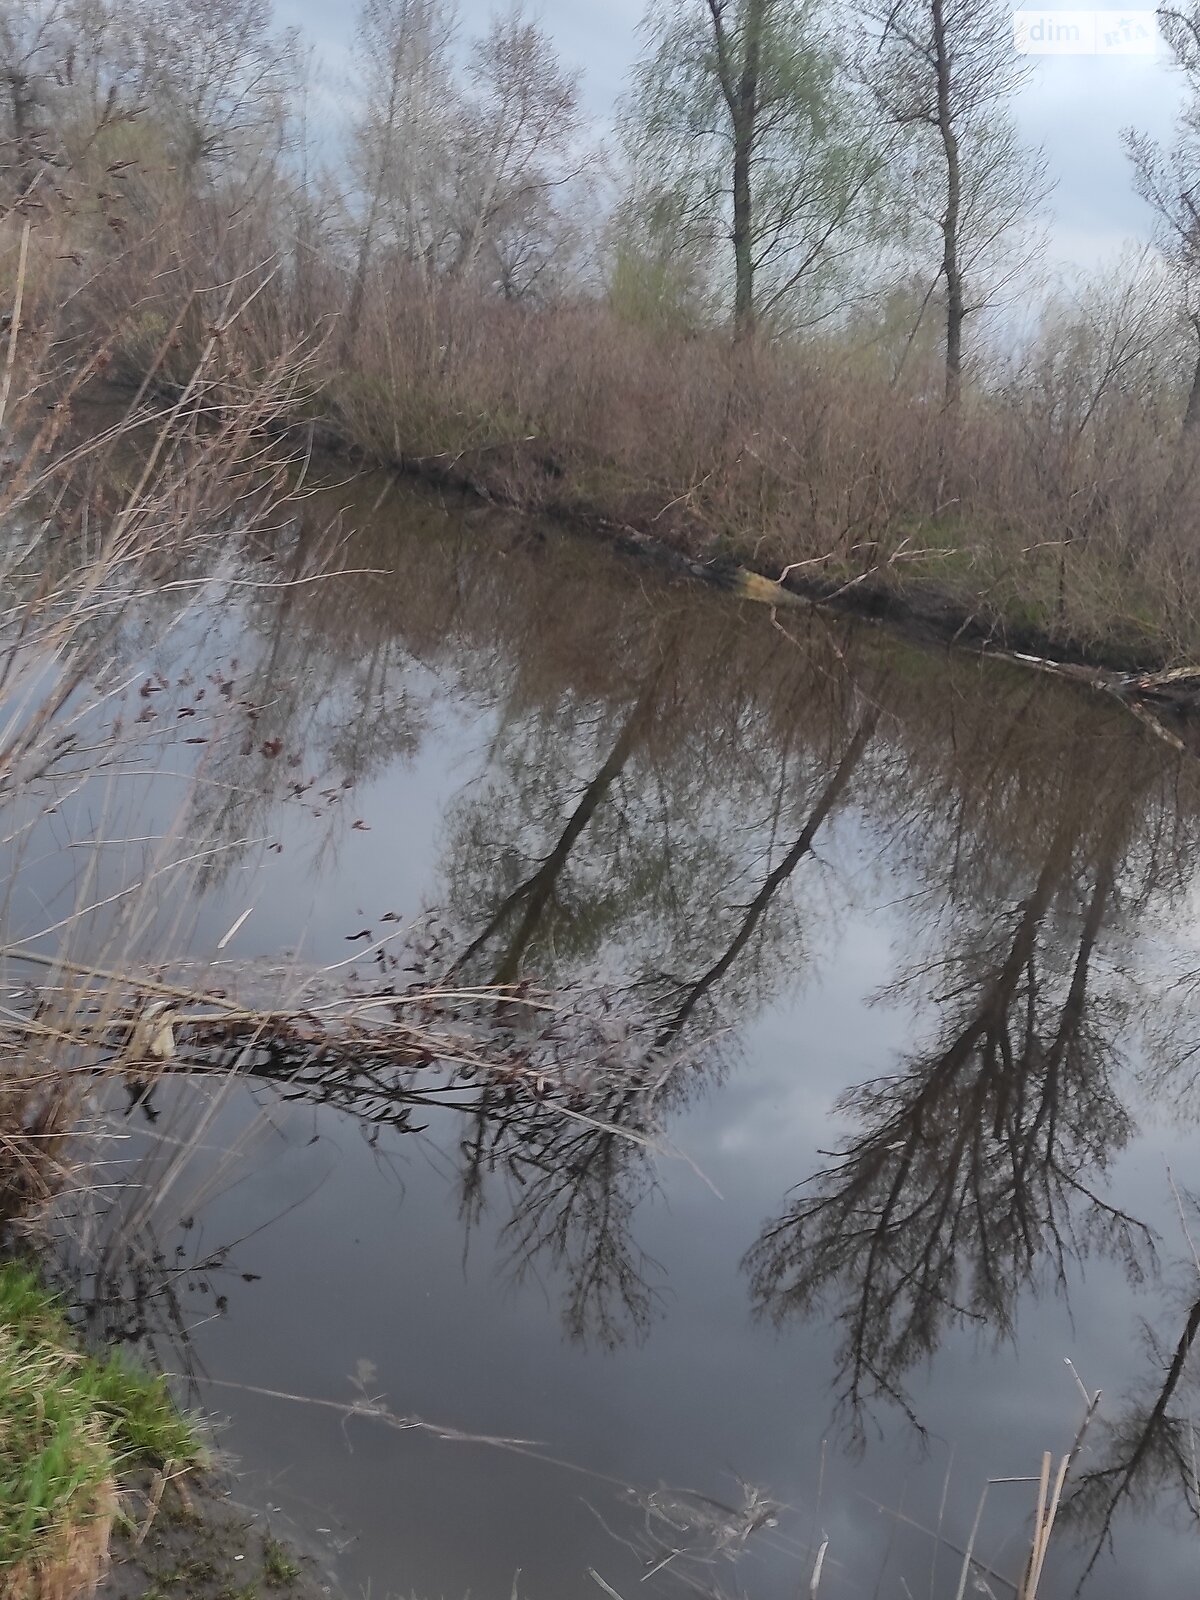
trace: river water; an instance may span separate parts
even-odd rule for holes
[[[585,540],[368,482],[314,495],[304,521],[164,629],[152,596],[128,631],[127,717],[143,715],[154,753],[71,793],[23,842],[13,904],[27,927],[46,929],[81,897],[98,906],[140,867],[203,837],[204,859],[184,898],[173,875],[138,902],[137,951],[155,961],[182,950],[281,987],[302,964],[372,965],[378,941],[395,931],[411,979],[529,984],[563,1000],[587,1063],[576,1114],[548,1115],[537,1095],[482,1081],[397,1108],[256,1079],[179,1080],[107,1113],[96,1163],[106,1200],[74,1233],[78,1296],[99,1329],[144,1340],[220,1427],[252,1500],[285,1509],[334,1549],[348,1593],[557,1599],[643,1592],[807,1596],[821,1547],[820,1595],[955,1597],[984,1488],[966,1594],[1012,1595],[1028,1550],[1044,1452],[1070,1453],[1091,1391],[1103,1394],[1079,1450],[1038,1593],[1115,1600],[1200,1594],[1200,1530],[1191,1428],[1200,1362],[1189,1342],[1200,1302],[1197,1006],[1200,767],[1097,693],[797,609],[777,616]],[[635,1059],[638,1096],[586,1089]],[[73,846],[106,839],[84,893]],[[310,584],[321,548],[341,572]]]

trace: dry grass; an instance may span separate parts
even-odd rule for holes
[[[16,1564],[4,1577],[8,1600],[79,1600],[94,1593],[107,1567],[110,1536],[117,1511],[116,1485],[109,1478],[87,1496],[80,1495],[61,1512],[61,1525],[40,1535],[38,1554]]]
[[[955,623],[1128,664],[1156,665],[1200,650],[1200,525],[1195,503],[1196,443],[1180,436],[1181,393],[1158,368],[1138,387],[1086,371],[1068,384],[1038,346],[1020,367],[967,393],[960,413],[948,417],[932,399],[936,375],[916,365],[898,383],[881,362],[859,358],[851,343],[783,343],[747,353],[718,332],[661,334],[625,324],[601,303],[562,304],[534,309],[495,303],[453,288],[434,290],[401,277],[376,283],[350,368],[326,372],[320,409],[338,434],[374,458],[450,479],[522,508],[584,516],[653,534],[701,559],[735,555],[760,570],[829,590],[878,574],[899,598],[934,597],[952,606]]]
[[[849,305],[831,329],[747,346],[693,312],[623,299],[611,260],[610,289],[560,280],[556,296],[509,302],[376,238],[359,315],[357,226],[363,195],[259,147],[196,167],[175,160],[155,127],[165,108],[127,103],[121,74],[107,110],[70,111],[75,95],[50,96],[46,125],[10,142],[0,198],[0,294],[13,318],[0,362],[0,421],[18,433],[21,409],[44,442],[54,443],[90,382],[107,373],[209,420],[233,412],[265,428],[317,424],[372,457],[456,478],[529,509],[550,508],[650,530],[704,558],[735,552],[767,572],[808,563],[807,581],[837,587],[877,572],[890,595],[938,597],[961,624],[1149,666],[1200,652],[1200,518],[1195,495],[1198,441],[1184,433],[1186,391],[1196,354],[1169,283],[1143,260],[1061,298],[1019,350],[971,325],[972,364],[960,410],[942,410],[936,301],[909,302],[910,281],[883,282],[873,308]],[[320,357],[297,382],[295,352],[320,347]],[[267,145],[282,153],[295,130],[278,125]],[[45,76],[70,80],[70,56]]]
[[[361,960],[310,971],[291,965],[157,964],[120,973],[13,946],[0,947],[0,959],[37,977],[25,987],[32,1009],[24,1017],[10,1007],[0,1024],[0,1043],[31,1064],[52,1047],[58,1058],[39,1075],[29,1068],[23,1080],[28,1093],[60,1091],[65,1076],[79,1085],[104,1074],[119,1075],[148,1093],[164,1075],[244,1076],[273,1081],[318,1103],[333,1104],[368,1121],[403,1125],[415,1108],[454,1103],[463,1090],[473,1096],[490,1084],[504,1088],[508,1104],[543,1124],[568,1119],[657,1150],[658,1107],[688,1054],[657,1048],[652,1014],[615,1038],[608,996],[599,989],[543,996],[527,989],[400,983],[408,932],[402,930],[364,949]],[[646,1115],[629,1115],[636,1104]]]

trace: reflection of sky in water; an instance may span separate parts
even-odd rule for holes
[[[921,952],[919,845],[903,842],[896,803],[873,808],[855,795],[828,820],[782,896],[764,984],[734,982],[742,1015],[721,1016],[728,1073],[671,1117],[670,1141],[691,1160],[667,1160],[632,1221],[654,1304],[648,1335],[604,1352],[563,1337],[563,1275],[544,1254],[517,1280],[508,1223],[522,1194],[500,1171],[485,1177],[485,1217],[465,1243],[456,1173],[463,1122],[435,1111],[424,1136],[367,1138],[345,1117],[278,1102],[271,1090],[234,1093],[157,1209],[161,1244],[190,1261],[240,1239],[211,1286],[229,1302],[219,1317],[200,1288],[184,1295],[197,1367],[210,1378],[346,1402],[358,1362],[370,1361],[393,1408],[472,1432],[530,1437],[597,1478],[481,1446],[449,1443],[214,1383],[200,1387],[204,1405],[233,1417],[226,1439],[265,1498],[278,1497],[310,1524],[354,1530],[345,1572],[375,1594],[507,1594],[519,1567],[521,1595],[598,1594],[589,1566],[629,1600],[639,1568],[603,1525],[629,1532],[632,1514],[604,1475],[650,1488],[662,1481],[731,1499],[738,1474],[799,1510],[753,1541],[742,1566],[712,1571],[758,1595],[793,1595],[807,1583],[813,1529],[831,1536],[822,1594],[869,1594],[885,1565],[891,1592],[930,1593],[929,1542],[871,1505],[934,1521],[950,1447],[956,1461],[945,1509],[948,1537],[964,1539],[985,1477],[1036,1472],[1042,1450],[1067,1450],[1081,1409],[1063,1357],[1073,1357],[1086,1384],[1119,1396],[1140,1369],[1136,1317],[1160,1305],[1157,1289],[1135,1297],[1111,1261],[1068,1268],[1071,1298],[1022,1295],[1015,1348],[980,1332],[948,1332],[933,1361],[906,1374],[907,1393],[931,1437],[925,1457],[894,1409],[875,1406],[862,1459],[847,1459],[830,1424],[834,1335],[819,1315],[774,1327],[753,1320],[742,1258],[762,1226],[853,1125],[833,1104],[842,1089],[882,1073],[937,1029],[912,992],[880,1003],[880,991]],[[337,775],[330,758],[313,792],[288,799],[289,782],[306,782],[347,700],[347,661],[294,650],[272,680],[269,616],[228,613],[189,641],[202,666],[240,654],[242,676],[259,684],[253,742],[280,737],[278,756],[248,755],[237,770],[255,843],[230,860],[193,911],[192,953],[204,958],[243,910],[254,908],[224,958],[272,957],[299,949],[310,960],[347,960],[356,930],[447,903],[461,839],[539,859],[618,736],[627,700],[593,730],[569,705],[542,707],[528,682],[502,706],[488,679],[507,670],[494,638],[473,646],[469,614],[443,649],[404,649],[421,624],[397,603],[398,658],[386,695],[403,691],[415,734],[397,753],[376,752],[352,787],[323,805],[314,795]],[[742,818],[745,793],[771,798],[773,777],[743,778],[763,758],[747,738],[734,786],[719,763],[677,793],[654,797],[709,733],[697,726],[662,770],[628,760],[589,828],[573,893],[595,896],[608,860],[586,846],[611,846],[614,881],[629,837],[660,809],[677,831],[683,860],[704,821],[742,876],[714,886],[731,930],[765,869],[795,838],[812,797],[785,787],[771,857],[762,859],[765,812]],[[183,782],[148,787],[129,776],[76,799],[29,843],[17,889],[50,914],[66,895],[65,843],[88,834],[99,808],[109,838],[169,829],[188,799]],[[1129,1595],[1180,1597],[1193,1582],[1195,1539],[1152,1524],[1121,1524],[1118,1570],[1103,1561],[1089,1592],[1103,1600]],[[1187,1129],[1145,1106],[1148,1134],[1114,1162],[1121,1205],[1156,1221],[1176,1256],[1164,1153],[1185,1183],[1197,1177]],[[640,972],[670,896],[655,877],[653,915],[634,894],[627,921],[602,935],[602,962]],[[1015,1575],[1031,1488],[995,1490],[982,1548]],[[1019,869],[1006,867],[1002,839],[980,887],[982,938],[1011,915]],[[543,759],[557,738],[563,770],[522,768],[516,736],[529,724]],[[1065,1594],[1071,1546],[1056,1545],[1043,1592]],[[312,708],[276,717],[300,675]],[[1179,915],[1150,908],[1146,928],[1159,941]],[[226,782],[219,753],[198,756],[200,777]],[[942,1552],[938,1593],[953,1593],[958,1562]],[[152,906],[146,949],[178,908]],[[849,727],[816,762],[818,777],[836,765]],[[117,883],[134,858],[115,851],[103,881]],[[463,820],[481,797],[494,805],[472,833]],[[712,930],[699,925],[679,934],[685,956]],[[767,618],[741,618],[750,648]],[[486,906],[489,879],[460,892]],[[696,627],[711,620],[708,598],[696,597]],[[522,806],[547,809],[531,831]],[[1120,930],[1122,961],[1137,936]]]

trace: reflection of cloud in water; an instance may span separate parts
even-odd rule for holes
[[[318,960],[344,958],[348,933],[432,906],[443,932],[438,972],[548,984],[593,998],[616,1057],[638,1062],[636,1084],[582,1083],[575,1122],[521,1083],[475,1082],[465,1112],[433,1107],[419,1139],[372,1117],[369,1140],[353,1135],[354,1096],[284,1109],[266,1086],[259,1147],[197,1179],[198,1245],[244,1238],[230,1259],[262,1281],[231,1280],[225,1315],[184,1312],[199,1360],[221,1374],[335,1394],[363,1356],[402,1405],[475,1431],[543,1434],[626,1481],[687,1483],[719,1499],[727,1464],[786,1504],[811,1505],[835,1375],[865,1361],[877,1439],[853,1475],[829,1450],[831,1564],[858,1541],[865,1565],[910,1577],[926,1558],[901,1537],[889,1558],[877,1520],[846,1511],[855,1484],[893,1506],[898,1482],[936,1509],[943,1466],[911,1467],[889,1392],[972,1459],[951,1510],[967,1526],[981,1476],[1030,1469],[1073,1425],[1056,1363],[1069,1347],[1092,1383],[1068,1309],[1115,1361],[1130,1299],[1113,1262],[1089,1260],[1088,1215],[1116,1202],[1161,1225],[1165,1203],[1139,1130],[1138,1039],[1161,984],[1145,981],[1144,940],[1192,914],[1200,795],[1194,770],[1096,700],[1050,688],[1015,670],[919,653],[815,616],[792,647],[767,622],[701,591],[628,582],[628,570],[581,543],[527,548],[520,529],[491,520],[487,561],[466,524],[396,502],[352,545],[353,565],[399,572],[254,601],[243,660],[266,738],[303,757],[296,770],[229,752],[227,777],[253,797],[230,828],[266,828],[285,845],[256,879],[230,868],[198,915],[219,933],[253,900],[244,946],[273,955],[302,928]],[[421,1466],[365,1441],[361,1470],[310,1420],[246,1404],[234,1440],[260,1466],[286,1447],[308,1494],[350,1496],[371,1536],[358,1574],[440,1592],[492,1585],[504,1565],[542,1561],[542,1587],[568,1593],[589,1561],[622,1584],[570,1511],[548,1536],[531,1477],[479,1465]],[[795,1240],[802,1282],[782,1337],[752,1322],[738,1263],[767,1218]],[[287,809],[288,770],[354,781],[354,814],[305,820]],[[482,1518],[479,1550],[458,1549],[435,1500],[454,1491]],[[721,1192],[614,1131],[616,1127],[680,1145]],[[239,1089],[210,1130],[236,1150],[250,1101]],[[683,1061],[651,1096],[653,1042],[671,1035]],[[770,1569],[767,1587],[795,1592],[795,1555]],[[759,1275],[764,1307],[794,1281]],[[815,1194],[836,1223],[813,1243]],[[1195,1034],[1188,1010],[1175,1006],[1172,1035]],[[177,1180],[161,1200],[168,1212],[190,1189]],[[1124,1592],[1097,1569],[1095,1595]],[[1020,1335],[1023,1363],[995,1341]],[[853,1239],[874,1218],[879,1247]],[[855,1342],[855,1303],[870,1331]]]

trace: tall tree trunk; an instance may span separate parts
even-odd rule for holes
[[[361,236],[352,288],[343,328],[342,348],[344,357],[349,358],[355,344],[362,313],[376,218],[376,203],[374,197]]]
[[[739,338],[752,335],[754,321],[754,267],[752,245],[752,206],[749,167],[750,142],[739,130],[735,135],[734,162],[734,215],[733,238],[735,261],[735,300],[734,315],[735,331]]]
[[[745,0],[744,15],[742,70],[731,109],[734,135],[733,168],[733,239],[735,258],[735,332],[739,338],[752,337],[755,319],[754,278],[754,234],[752,164],[756,139],[762,40],[766,0]]]
[[[961,205],[961,174],[959,150],[951,102],[951,62],[944,15],[944,0],[931,0],[936,61],[938,125],[946,164],[946,206],[943,219],[943,273],[947,292],[946,337],[945,403],[947,410],[957,406],[961,390],[962,330],[965,315],[964,297],[959,255],[959,224]]]
[[[342,346],[344,358],[349,358],[356,340],[362,312],[374,238],[384,200],[384,186],[392,164],[397,136],[397,122],[402,82],[403,64],[401,53],[394,50],[391,61],[387,101],[380,124],[374,131],[377,142],[371,165],[371,186],[368,208],[359,245],[354,278],[343,330]]]

